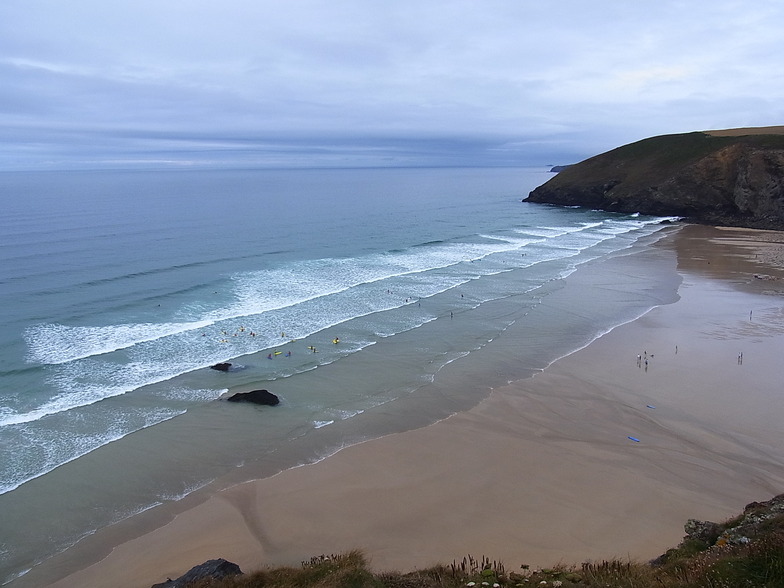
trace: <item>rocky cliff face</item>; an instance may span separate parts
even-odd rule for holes
[[[784,230],[784,135],[712,136],[704,132],[651,138],[610,151],[566,168],[548,182],[532,191],[524,201],[596,208],[609,211],[683,217],[690,222]]]

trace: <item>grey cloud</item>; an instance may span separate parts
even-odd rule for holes
[[[776,0],[761,0],[753,5],[722,1],[618,3],[565,0],[555,5],[512,0],[370,3],[358,0],[281,2],[229,0],[224,3],[144,0],[107,3],[87,0],[64,4],[39,0],[4,0],[0,12],[0,167],[111,164],[123,161],[228,164],[233,156],[242,165],[370,164],[450,164],[512,165],[583,157],[647,135],[715,127],[780,123],[783,83],[776,56],[784,11]]]

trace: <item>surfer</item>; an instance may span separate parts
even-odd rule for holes
[[[332,340],[333,344],[338,344],[340,341],[341,340],[337,337],[336,337]]]

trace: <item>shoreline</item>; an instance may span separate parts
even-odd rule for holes
[[[477,406],[432,425],[350,446],[321,461],[221,491],[154,530],[120,544],[102,560],[47,586],[143,586],[177,576],[206,559],[221,557],[237,562],[245,572],[267,565],[295,564],[313,555],[363,548],[377,569],[410,569],[448,562],[467,554],[485,554],[513,566],[613,557],[651,558],[679,542],[686,518],[730,516],[746,503],[778,493],[784,484],[784,456],[777,449],[784,440],[773,425],[783,415],[777,410],[752,411],[768,404],[776,365],[771,348],[782,350],[781,281],[753,278],[752,267],[765,267],[748,253],[756,247],[751,231],[689,226],[665,239],[681,247],[677,269],[683,277],[679,302],[657,307],[641,317],[616,328],[534,376],[498,388]],[[647,372],[634,361],[637,352],[651,355]],[[731,386],[748,386],[752,376],[753,394],[732,394]],[[752,303],[761,324],[762,332],[744,309]],[[38,569],[12,583],[34,582]],[[742,341],[745,364],[733,363]],[[706,390],[717,394],[714,403],[705,398]],[[779,297],[765,298],[771,288]],[[738,251],[727,257],[722,250]]]

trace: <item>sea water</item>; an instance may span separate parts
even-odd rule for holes
[[[0,173],[0,427],[0,582],[8,582],[96,530],[213,484],[228,484],[318,460],[351,443],[432,422],[478,402],[494,386],[532,373],[655,303],[642,298],[633,308],[604,301],[576,329],[573,316],[554,316],[542,310],[542,302],[579,265],[628,250],[656,235],[666,219],[528,204],[520,200],[551,176],[542,168],[408,169]],[[513,324],[529,320],[531,335],[513,362],[491,366],[481,354]],[[268,389],[282,399],[275,408],[222,403],[221,396],[257,388]],[[218,362],[231,362],[228,373],[209,369]],[[564,334],[555,345],[549,337],[554,333]]]

